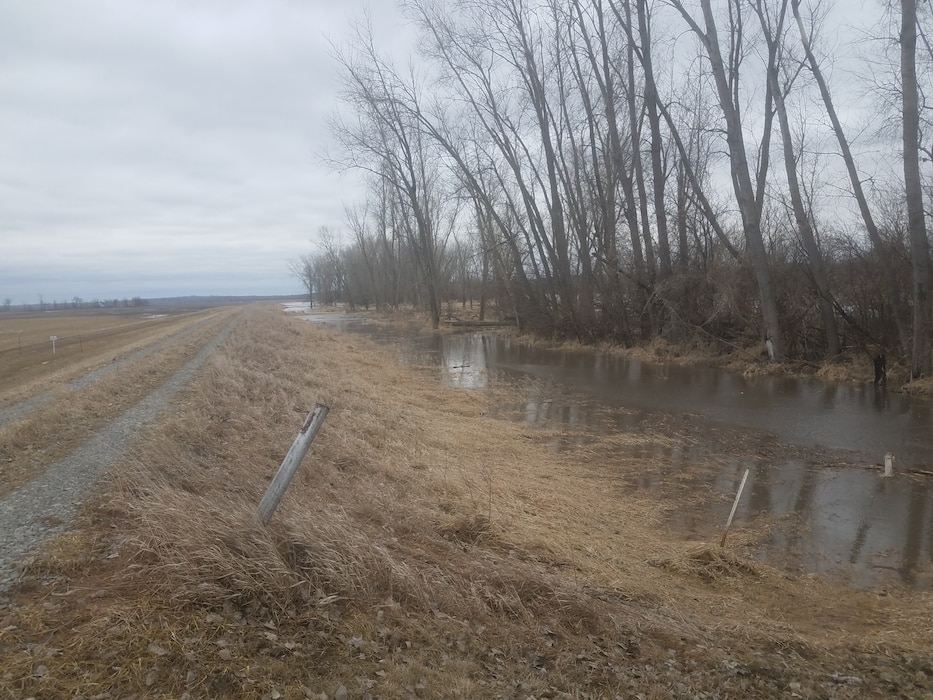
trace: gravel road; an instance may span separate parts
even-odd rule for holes
[[[236,316],[191,360],[162,385],[133,407],[120,415],[76,451],[0,501],[0,603],[17,577],[16,565],[46,539],[67,529],[83,497],[93,486],[98,475],[116,462],[140,429],[154,420],[217,347],[232,332],[238,320]]]

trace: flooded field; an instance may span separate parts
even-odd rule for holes
[[[307,320],[338,324],[347,331],[362,333],[392,347],[404,362],[437,367],[443,382],[481,391],[503,381],[522,383],[527,398],[522,405],[491,405],[492,412],[539,427],[568,429],[551,446],[556,450],[593,441],[610,431],[633,433],[644,427],[679,437],[672,445],[629,449],[623,454],[594,454],[593,469],[618,470],[619,478],[633,489],[651,489],[670,505],[669,526],[689,537],[710,541],[717,538],[732,506],[732,498],[746,467],[751,472],[736,514],[736,527],[751,524],[765,535],[748,546],[749,553],[799,574],[813,572],[860,587],[880,587],[891,584],[926,590],[933,588],[933,476],[921,473],[933,471],[933,402],[861,385],[828,384],[812,379],[773,377],[749,379],[716,369],[645,363],[595,351],[556,351],[531,346],[503,336],[482,333],[434,334],[397,326],[373,325],[351,315],[309,314]],[[881,477],[884,454],[893,453],[897,472],[893,478]],[[633,458],[651,467],[634,470],[618,466]]]

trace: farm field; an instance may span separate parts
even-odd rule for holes
[[[13,312],[0,314],[0,392],[5,392],[39,381],[80,371],[97,363],[112,361],[118,354],[168,335],[214,312],[210,310],[162,313],[149,309],[121,309],[100,313],[89,311],[60,311],[37,313],[23,313]],[[57,338],[53,354],[51,335]]]
[[[933,698],[933,609],[929,593],[893,589],[859,591],[783,571],[743,556],[742,545],[764,535],[752,527],[736,527],[727,545],[686,539],[663,526],[665,513],[682,505],[628,489],[614,470],[657,470],[639,451],[651,441],[676,447],[679,436],[645,426],[636,433],[614,434],[557,453],[547,447],[558,434],[489,415],[484,397],[440,383],[433,373],[400,363],[371,341],[287,316],[271,305],[245,308],[240,322],[158,422],[144,431],[88,498],[74,527],[45,545],[23,568],[22,578],[0,610],[0,697],[52,697],[327,698],[774,698]],[[327,420],[268,527],[256,523],[255,508],[310,408],[318,401],[331,407]],[[521,396],[525,386],[498,388],[506,396]]]
[[[229,309],[214,309],[156,319],[158,323],[140,322],[138,315],[121,315],[115,318],[86,315],[59,318],[54,325],[45,317],[17,319],[15,324],[25,333],[44,333],[51,327],[65,327],[90,337],[83,348],[73,345],[52,356],[16,355],[20,362],[0,363],[0,496],[7,494],[36,476],[84,442],[97,430],[157,387],[189,357],[193,349],[206,342],[233,311]],[[22,402],[36,404],[32,408]]]

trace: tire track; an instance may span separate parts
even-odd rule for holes
[[[192,359],[163,384],[130,409],[120,415],[69,456],[53,465],[42,474],[10,494],[0,502],[0,599],[17,578],[16,565],[21,559],[34,550],[46,539],[67,529],[83,497],[93,486],[99,474],[113,465],[142,428],[156,419],[178,391],[184,387],[195,372],[234,329],[240,319],[238,314]]]

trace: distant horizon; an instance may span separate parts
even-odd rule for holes
[[[274,277],[257,274],[255,278],[240,273],[230,274],[228,279],[184,279],[181,274],[170,276],[115,274],[93,279],[54,278],[50,277],[28,279],[0,274],[0,305],[10,298],[14,305],[36,305],[41,303],[72,302],[76,296],[83,301],[142,298],[147,299],[201,296],[288,296],[299,295],[306,291],[301,281],[284,269],[280,276]]]
[[[124,305],[124,302],[132,302],[138,300],[145,302],[176,301],[214,299],[248,299],[261,300],[265,299],[274,300],[299,299],[306,296],[307,292],[299,292],[290,293],[255,293],[249,294],[227,293],[162,294],[157,296],[129,295],[111,295],[86,298],[77,296],[79,308],[86,308],[91,307],[99,303],[103,305]],[[8,296],[0,296],[0,311],[29,309],[30,310],[42,309],[43,306],[47,307],[67,308],[75,304],[76,295],[69,298],[47,298],[43,295],[42,299],[17,301]],[[45,310],[56,310],[51,308]]]

